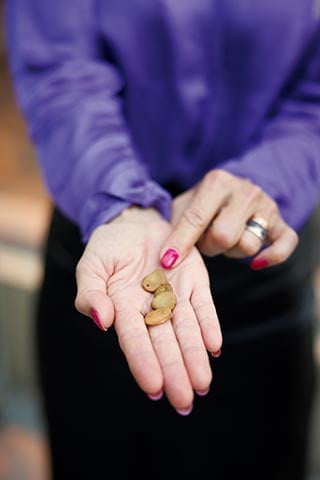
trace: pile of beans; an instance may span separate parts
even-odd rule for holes
[[[167,280],[165,272],[160,269],[156,269],[151,273],[144,277],[142,281],[142,286],[146,291],[155,294],[151,304],[153,310],[146,314],[145,319],[145,323],[148,325],[158,325],[163,323],[172,318],[174,309],[178,301],[171,285]]]

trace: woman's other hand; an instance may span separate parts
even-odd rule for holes
[[[120,346],[124,353],[131,371],[140,387],[150,396],[157,396],[164,392],[172,406],[182,414],[188,413],[192,407],[194,391],[205,392],[209,388],[212,378],[208,352],[214,353],[220,350],[222,339],[218,320],[210,291],[207,271],[200,255],[196,248],[191,248],[185,262],[173,271],[168,272],[168,280],[172,285],[177,297],[177,304],[174,310],[172,319],[160,325],[149,327],[144,323],[144,315],[151,310],[151,303],[153,295],[143,290],[141,283],[144,276],[159,268],[158,260],[161,246],[170,233],[171,227],[156,211],[131,208],[111,223],[98,227],[93,233],[77,266],[76,274],[77,290],[75,305],[78,311],[92,318],[102,330],[114,326],[117,333]]]
[[[284,221],[274,200],[258,187],[248,180],[233,175],[223,170],[211,170],[197,186],[176,198],[173,203],[172,224],[174,228],[162,246],[160,255],[162,267],[169,268],[179,265],[187,256],[195,244],[203,255],[214,256],[220,254],[236,258],[254,257],[251,263],[252,268],[257,269],[278,264],[286,260],[297,246],[298,237],[295,231]],[[266,244],[246,228],[248,220],[255,219],[263,219],[268,230]]]

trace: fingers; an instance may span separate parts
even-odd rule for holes
[[[268,264],[273,265],[283,262],[293,251],[297,243],[297,237],[295,233],[283,220],[276,204],[272,198],[256,185],[249,181],[218,170],[213,170],[207,174],[198,186],[180,197],[174,204],[174,210],[172,218],[173,231],[161,250],[161,263],[164,268],[176,267],[190,253],[192,246],[196,245],[202,254],[208,256],[214,256],[222,253],[228,257],[239,258],[258,256],[256,263],[251,264],[254,269]],[[274,244],[271,250],[264,248],[264,253],[267,257],[260,255],[260,250],[266,245],[251,232],[246,229],[247,222],[257,215],[261,217],[267,222],[269,232],[268,241]]]
[[[238,178],[235,182],[240,184],[234,187],[236,191],[228,202],[218,213],[207,230],[202,236],[197,245],[202,254],[209,256],[213,256],[222,253],[238,258],[252,255],[258,252],[261,247],[261,242],[251,234],[246,235],[245,227],[248,220],[259,212],[263,212],[263,217],[268,221],[277,209],[275,203],[258,187],[247,181]]]
[[[253,214],[256,209],[256,202],[245,202],[238,199],[233,199],[225,208],[221,210],[210,226],[200,239],[197,245],[202,254],[209,256],[213,256],[230,251],[237,246],[241,253],[239,256],[249,255],[257,252],[261,247],[261,242],[249,234],[244,244],[243,238],[246,222]]]
[[[193,291],[191,299],[191,303],[198,321],[206,348],[210,353],[214,354],[220,351],[222,346],[222,335],[220,325],[212,297],[209,285],[203,285]]]
[[[241,226],[241,230],[240,237],[237,242],[231,245],[231,247],[224,252],[225,256],[235,258],[240,258],[251,257],[259,253],[259,252],[266,242],[264,241],[270,241],[270,235],[279,222],[284,223],[280,215],[277,207],[274,201],[265,196],[262,202],[259,203],[259,210],[255,210],[255,213],[245,218],[245,220]],[[266,229],[267,235],[267,239],[259,238],[258,232],[254,230],[252,231],[247,225],[248,220],[253,220],[259,223],[263,229]]]
[[[152,327],[149,332],[164,374],[166,393],[171,402],[177,410],[184,411],[190,410],[192,403],[194,391],[201,394],[209,390],[212,379],[212,372],[207,351],[215,353],[221,349],[222,337],[219,322],[213,302],[208,279],[205,271],[199,271],[195,281],[188,275],[183,275],[181,283],[177,287],[177,293],[178,301],[174,313],[172,321],[158,327]],[[170,341],[177,347],[176,353],[173,348],[169,354]],[[185,296],[187,291],[191,292],[190,298]],[[173,329],[169,328],[172,324]],[[193,288],[189,287],[193,284]]]
[[[161,251],[161,263],[164,268],[171,268],[178,265],[189,253],[195,244],[204,255],[213,256],[226,251],[235,246],[241,237],[246,221],[257,209],[262,200],[266,196],[261,189],[246,179],[241,179],[221,170],[211,170],[204,178],[197,188],[189,204],[185,208]]]
[[[271,230],[269,235],[270,245],[263,249],[252,261],[250,265],[252,269],[257,270],[279,264],[288,259],[295,249],[299,241],[297,233],[284,222],[282,221]]]
[[[141,389],[150,395],[155,395],[163,390],[163,380],[164,376],[161,369],[159,362],[149,335],[149,331],[144,322],[144,318],[140,312],[135,310],[131,307],[127,307],[123,305],[118,310],[116,320],[114,324],[118,337],[119,344],[127,360],[128,365],[134,377]]]
[[[86,260],[84,256],[77,265],[76,272],[77,294],[75,300],[75,308],[81,313],[92,318],[92,319],[101,330],[105,330],[112,325],[114,318],[114,309],[113,304],[106,292],[106,287],[108,279],[105,271],[104,270],[98,273],[97,269],[93,269],[91,265]]]
[[[193,402],[193,388],[198,386],[201,391],[207,388],[211,380],[211,375],[208,357],[201,338],[201,334],[190,305],[188,311],[184,318],[186,324],[181,328],[177,325],[179,332],[176,333],[171,320],[161,325],[146,327],[142,315],[137,312],[134,316],[131,309],[124,309],[118,312],[115,324],[120,346],[125,355],[131,372],[142,390],[152,396],[160,391],[164,391],[170,403],[179,413],[184,414],[190,413]],[[182,318],[178,312],[177,318]]]
[[[179,297],[179,301],[174,311],[173,319],[161,325],[146,327],[142,315],[138,312],[133,313],[131,308],[125,307],[118,311],[114,325],[118,335],[120,347],[124,353],[131,371],[140,387],[148,394],[152,396],[163,390],[172,406],[183,416],[191,412],[195,392],[205,392],[209,389],[212,379],[212,374],[206,344],[214,353],[221,348],[221,333],[210,293],[192,294],[192,305],[189,299]]]
[[[205,392],[209,389],[212,379],[212,373],[206,347],[203,336],[202,328],[195,314],[194,306],[190,304],[190,299],[180,297],[171,322],[149,328],[149,334],[163,373],[164,383],[164,389],[168,399],[178,412],[187,414],[191,411],[193,402],[194,392]],[[215,350],[216,346],[221,346],[220,339],[221,335],[218,333],[216,339],[210,338],[209,331],[211,330],[212,338],[218,329],[212,328],[207,324],[204,330],[208,330],[205,335],[209,341],[209,343]],[[204,307],[202,314],[209,311]],[[211,319],[216,318],[211,315]]]
[[[193,400],[193,390],[191,381],[184,360],[183,354],[176,337],[170,321],[161,325],[149,327],[149,334],[163,373],[164,383],[163,387],[168,400],[177,411],[187,412],[192,408]]]
[[[206,229],[216,213],[227,200],[229,191],[225,186],[224,181],[219,181],[220,175],[216,170],[215,174],[207,174],[199,187],[196,191],[190,203],[184,210],[170,235],[167,239],[161,250],[160,258],[161,263],[164,268],[169,268],[176,266],[186,258],[203,233]]]
[[[245,227],[237,244],[225,253],[226,256],[234,258],[254,257],[251,263],[251,267],[255,270],[279,264],[285,261],[294,251],[298,243],[298,235],[282,218],[274,202],[270,201],[266,205],[263,211],[268,213],[264,214],[259,213],[252,218],[257,219],[258,223],[264,223],[263,227],[267,227],[267,235],[266,242],[249,229]]]

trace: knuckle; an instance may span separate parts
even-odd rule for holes
[[[124,352],[135,351],[137,356],[141,350],[141,340],[144,336],[144,332],[140,328],[136,327],[133,327],[129,329],[122,332],[118,335],[118,340],[120,348]]]
[[[245,178],[241,178],[241,180],[244,192],[246,193],[244,194],[250,194],[250,193],[252,189],[255,185],[249,178],[243,177]]]
[[[260,200],[263,197],[264,193],[262,189],[257,185],[250,182],[249,189],[248,187],[249,192],[249,196],[251,200],[256,202]]]
[[[196,207],[191,207],[187,209],[186,209],[183,214],[183,218],[187,223],[193,227],[198,228],[204,229],[206,226],[206,221],[201,211]]]
[[[279,210],[278,205],[274,199],[270,198],[269,201],[270,207],[270,214],[273,215],[277,215],[279,214]]]
[[[224,185],[230,182],[230,180],[232,177],[232,175],[226,171],[219,169],[215,169],[208,172],[207,172],[204,178],[206,183],[210,185],[212,185],[218,183]]]
[[[212,229],[212,241],[216,244],[222,249],[224,250],[228,250],[233,247],[237,243],[237,239],[233,233],[225,230],[219,229],[217,227]]]
[[[273,199],[269,199],[267,210],[268,214],[269,225],[275,225],[279,223],[279,221],[282,225],[283,221],[283,220],[279,211],[279,208],[277,204]]]
[[[204,178],[204,182],[210,186],[216,182],[217,175],[217,171],[215,170],[211,170],[205,174]]]
[[[253,256],[254,255],[259,251],[261,247],[261,243],[260,240],[254,238],[250,238],[246,236],[243,236],[240,240],[238,245],[241,251],[245,254],[249,256]]]

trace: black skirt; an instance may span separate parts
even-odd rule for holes
[[[213,381],[209,393],[204,397],[196,396],[192,413],[186,417],[179,416],[165,399],[153,402],[140,390],[128,369],[125,358],[119,347],[115,332],[110,328],[107,333],[100,331],[90,319],[77,312],[74,306],[76,292],[75,267],[84,249],[78,229],[55,208],[44,253],[45,271],[36,314],[36,327],[39,375],[52,458],[53,480],[90,479],[196,478],[201,475],[218,480],[233,480],[237,478],[249,480],[304,480],[307,460],[309,422],[315,385],[315,366],[313,356],[314,311],[312,281],[312,236],[307,226],[301,234],[298,249],[285,264],[259,271],[252,271],[246,262],[230,259],[220,256],[205,260],[210,276],[213,296],[221,324],[224,339],[221,357],[212,359]]]

